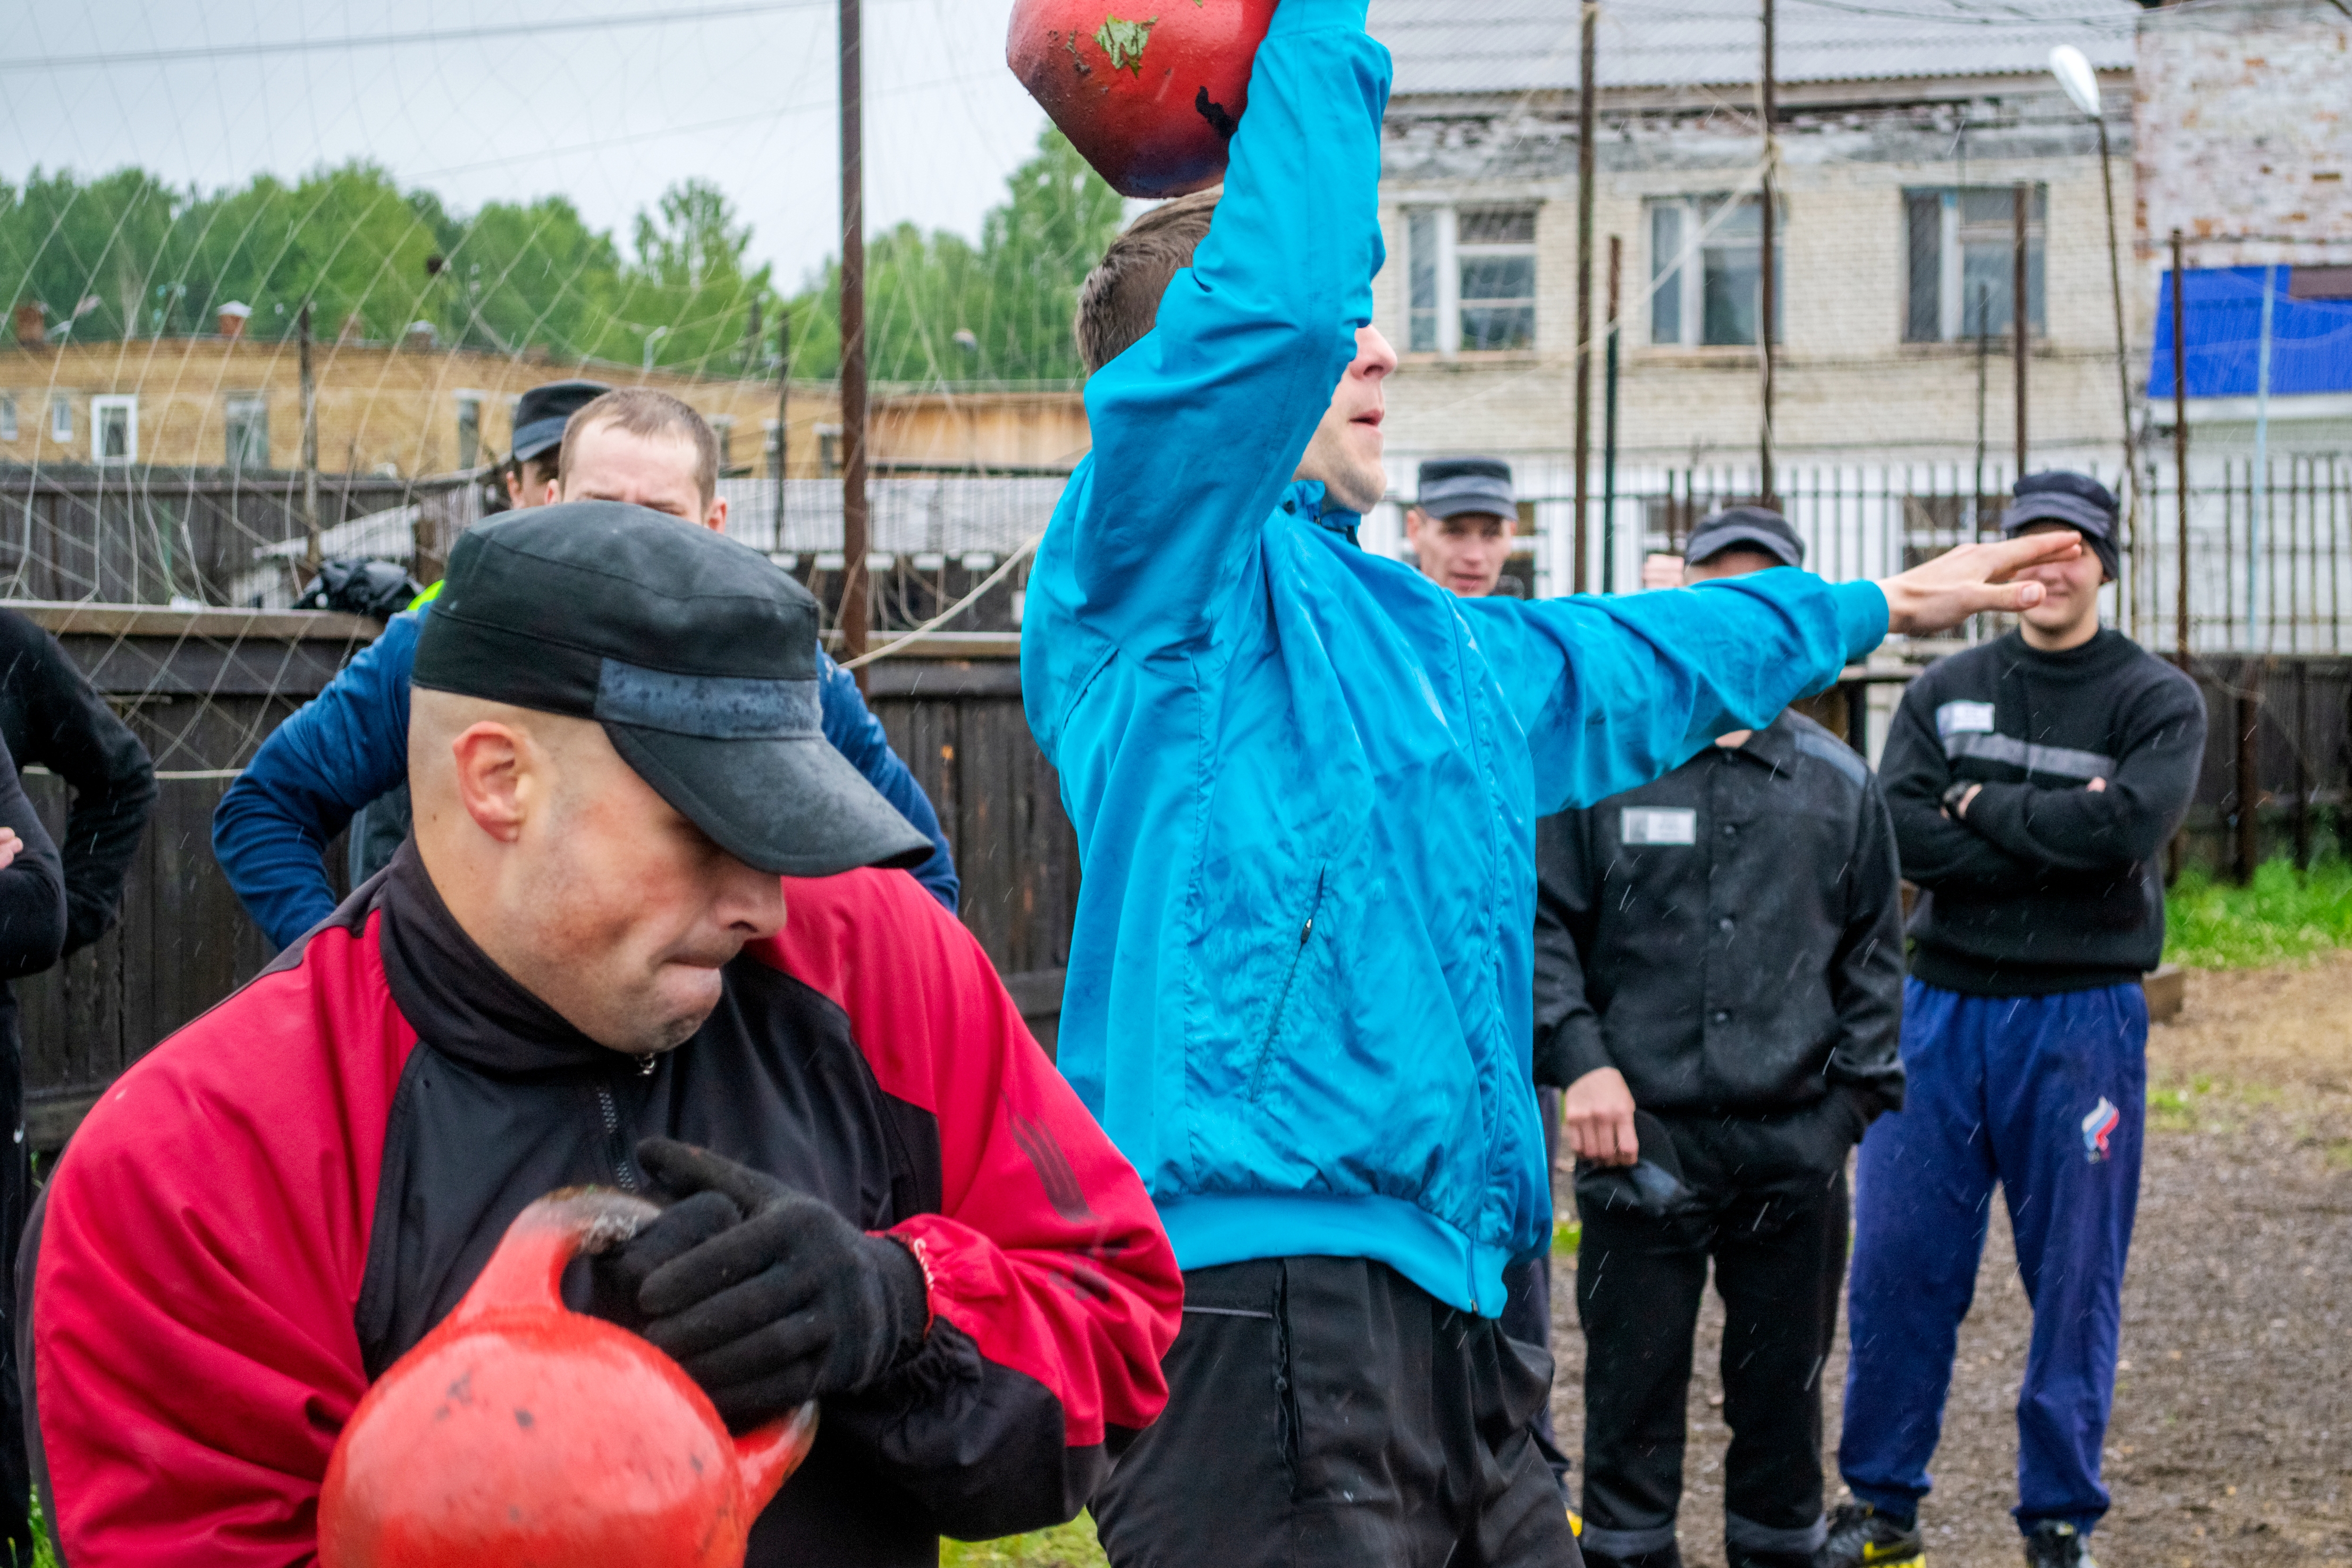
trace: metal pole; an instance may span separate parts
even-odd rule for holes
[[[2185,274],[2183,233],[2176,227],[2170,233],[2171,286],[2170,308],[2174,382],[2174,437],[2178,519],[2177,602],[2177,654],[2179,668],[2189,670],[2190,649],[2189,438],[2186,418]]]
[[[300,306],[298,316],[299,364],[303,481],[302,519],[307,539],[304,573],[305,583],[319,572],[324,559],[319,510],[319,464],[316,385],[313,366],[312,304],[308,300]]]
[[[2267,456],[2270,382],[2273,335],[2274,266],[2265,267],[2260,313],[2252,486],[2249,510],[2249,547],[2247,555],[2249,644],[2267,644],[2259,616],[2263,613],[2257,598],[2261,581],[2263,540],[2268,536],[2270,519],[2270,478]]]
[[[2128,351],[2119,256],[2109,137],[2103,115],[2096,120],[2105,195],[2116,338],[2123,464],[2126,554],[2134,563],[2132,590],[2125,601],[2126,617],[2136,630],[2139,553],[2138,527],[2139,506],[2135,433],[2132,420]]]
[[[1765,506],[1777,506],[1774,443],[1774,363],[1773,326],[1777,307],[1775,270],[1776,251],[1775,170],[1776,160],[1775,0],[1762,0],[1762,42],[1759,83],[1759,110],[1764,143],[1764,160],[1759,201],[1759,285],[1758,333],[1759,347],[1759,499]]]
[[[1588,0],[1581,9],[1581,45],[1579,100],[1578,279],[1572,592],[1586,592],[1591,424],[1591,374],[1592,320],[1592,247],[1595,198],[1596,75],[1598,5]]]
[[[839,0],[842,268],[840,313],[841,359],[840,391],[844,466],[843,595],[839,617],[844,660],[860,658],[867,648],[867,604],[866,559],[868,549],[866,350],[864,287],[862,156],[862,91],[860,0]]]
[[[1601,593],[1614,594],[1615,516],[1620,370],[1619,321],[1622,238],[1613,235],[1609,237],[1605,370],[1601,573]]]
[[[770,549],[781,550],[784,534],[786,487],[789,454],[789,395],[791,371],[791,333],[789,304],[780,310],[779,329],[778,426],[774,477],[774,510]]]
[[[1985,531],[1984,512],[1985,488],[1984,474],[1987,447],[1987,426],[1989,394],[1989,331],[1990,300],[1989,285],[1979,284],[1976,325],[1977,406],[1973,507],[1970,522],[1972,535],[1979,540]]]
[[[2015,366],[2014,385],[2016,468],[2011,488],[2026,475],[2028,459],[2028,366],[2030,342],[2028,233],[2032,185],[2021,180],[2013,188],[2013,264],[2012,332]]]

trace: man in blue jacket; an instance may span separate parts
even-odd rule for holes
[[[273,943],[287,947],[331,912],[337,902],[322,862],[325,847],[358,809],[405,780],[410,672],[427,604],[399,616],[320,694],[274,731],[225,795],[214,816],[214,851],[243,903]],[[650,389],[630,388],[600,395],[572,415],[563,437],[557,499],[625,500],[723,531],[727,502],[716,495],[718,445],[706,422],[687,404]],[[949,846],[934,809],[864,703],[854,679],[819,651],[822,721],[825,736],[936,848],[913,874],[952,912],[960,888]]]
[[[1076,828],[1085,865],[1061,1021],[1060,1065],[1151,1190],[1187,1278],[1184,1325],[1167,1362],[1171,1404],[1117,1467],[1094,1508],[1115,1564],[1509,1564],[1576,1561],[1561,1495],[1528,1432],[1549,1359],[1498,1332],[1505,1265],[1546,1245],[1550,1219],[1530,1068],[1535,819],[1654,778],[1729,730],[1758,727],[1882,639],[2037,601],[2039,587],[1991,581],[2076,543],[2032,539],[1966,548],[1887,583],[1829,584],[1792,568],[1623,599],[1463,599],[1354,543],[1358,514],[1381,498],[1381,384],[1395,356],[1370,325],[1387,56],[1362,30],[1367,0],[1281,0],[1259,52],[1222,198],[1185,197],[1139,219],[1082,290],[1078,324],[1094,449],[1067,487],[1031,575],[1024,635],[1024,703]]]

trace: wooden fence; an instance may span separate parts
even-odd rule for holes
[[[37,1147],[58,1147],[108,1082],[148,1048],[251,976],[273,955],[232,894],[210,851],[210,815],[229,783],[277,722],[319,690],[376,629],[373,622],[327,615],[16,603],[54,634],[141,736],[156,760],[161,797],[131,869],[120,927],[57,970],[19,984],[31,1137]],[[1049,1050],[1054,1045],[1079,878],[1076,838],[1061,808],[1055,773],[1034,745],[1022,709],[1015,635],[931,636],[869,670],[869,701],[947,825],[963,882],[962,914]],[[2212,724],[2200,786],[2182,844],[2183,859],[2241,874],[2269,853],[2308,857],[2352,844],[2338,820],[2352,794],[2352,658],[2200,659]],[[1903,678],[1900,672],[1858,670],[1807,710],[1862,747],[1865,685]],[[63,783],[36,773],[27,780],[53,830],[63,828]],[[340,883],[339,846],[327,859]]]

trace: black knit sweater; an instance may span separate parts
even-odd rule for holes
[[[1976,994],[2031,996],[2135,980],[2159,962],[2163,937],[2162,880],[2153,860],[2185,816],[2196,786],[2207,728],[2202,695],[2190,679],[2114,630],[2102,629],[2088,644],[2056,654],[2032,649],[2017,632],[1937,662],[1909,686],[1892,728],[1880,767],[1906,876],[1924,890],[1908,931],[1916,942],[1911,973],[1927,984]],[[1962,819],[1946,815],[1941,799],[1954,782],[1982,784]]]

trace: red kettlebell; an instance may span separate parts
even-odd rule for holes
[[[811,1448],[817,1423],[814,1403],[736,1440],[706,1397],[677,1364],[637,1335],[562,1307],[558,1281],[571,1258],[625,1241],[658,1211],[649,1203],[614,1192],[583,1187],[551,1194],[524,1209],[458,1307],[372,1386],[343,1429],[331,1458],[320,1504],[319,1556],[323,1568],[740,1568],[751,1522]]]
[[[1254,57],[1271,23],[1276,0],[1150,0],[1148,11],[1140,0],[1016,0],[1011,20],[1006,58],[1015,75],[1081,154],[1122,195],[1142,198],[1169,197],[1207,188],[1224,177],[1228,143],[1244,112]]]

